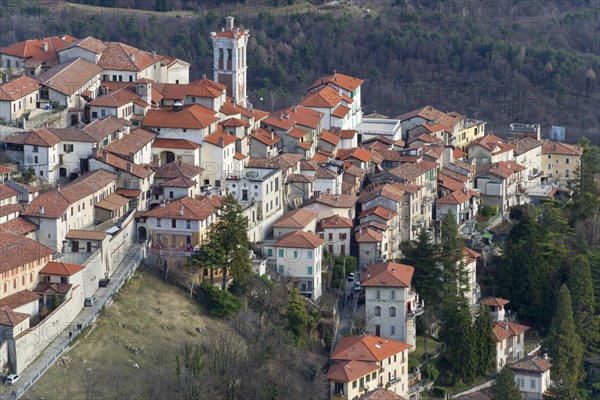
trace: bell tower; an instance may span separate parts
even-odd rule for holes
[[[236,104],[246,107],[247,95],[246,87],[247,81],[247,75],[246,52],[249,34],[248,30],[241,30],[234,25],[234,17],[228,16],[226,19],[226,26],[219,32],[211,32],[211,38],[213,43],[214,59],[213,69],[214,73],[214,81],[218,82],[226,86],[227,90],[227,94],[235,99]]]

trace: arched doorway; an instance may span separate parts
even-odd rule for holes
[[[62,167],[59,170],[59,176],[61,177],[65,177],[67,176],[67,172],[66,168]]]
[[[160,158],[161,160],[161,165],[175,161],[175,155],[173,152],[169,151],[163,151],[161,154]]]
[[[74,114],[72,114],[71,117],[71,126],[74,126],[78,124],[79,122],[79,120],[78,115]]]
[[[147,231],[145,227],[141,226],[139,227],[138,228],[138,240],[142,241],[146,241],[147,237]]]

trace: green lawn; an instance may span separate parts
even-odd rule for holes
[[[411,359],[418,360],[419,362],[423,361],[423,357],[425,353],[424,342],[424,337],[420,335],[416,339],[416,347],[414,351],[409,354],[409,360]],[[441,346],[441,343],[431,337],[427,337],[427,350],[430,355],[436,354]]]

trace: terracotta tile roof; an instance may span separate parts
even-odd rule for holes
[[[377,206],[363,211],[359,214],[359,219],[363,219],[363,218],[371,215],[375,215],[387,221],[391,220],[394,217],[399,213],[381,206]]]
[[[351,165],[344,170],[344,174],[346,174],[354,176],[359,177],[363,176],[366,172],[363,170],[359,168],[354,165]]]
[[[52,294],[50,295],[56,294],[60,294],[64,295],[68,294],[71,289],[72,284],[57,283],[47,282],[39,282],[36,286],[33,291],[37,293]]]
[[[335,73],[332,75],[326,76],[319,79],[309,85],[308,90],[310,90],[324,85],[331,84],[339,87],[350,92],[352,92],[360,86],[364,81],[364,80],[339,73]]]
[[[219,32],[215,32],[213,36],[213,34],[210,35],[214,38],[226,38],[230,39],[235,38],[240,38],[246,36],[249,32],[240,28],[236,26],[231,30],[224,30]]]
[[[19,196],[20,192],[9,185],[7,184],[0,184],[0,200],[4,200],[14,196]]]
[[[301,160],[301,164],[300,167],[301,171],[317,171],[320,167],[318,162],[313,160]]]
[[[33,79],[26,76],[22,76],[7,82],[0,84],[0,101],[14,101],[20,99],[25,96],[31,93],[38,91],[41,87],[40,83]]]
[[[468,175],[464,175],[448,169],[443,167],[438,173],[438,182],[453,190],[460,190],[463,186],[469,179]],[[460,183],[460,186],[456,187],[456,182]]]
[[[281,141],[281,137],[262,128],[258,128],[249,136],[255,139],[268,146],[270,146],[280,141]]]
[[[53,254],[53,250],[41,244],[35,240],[21,236],[8,233],[0,232],[0,260],[3,260],[0,264],[0,273],[1,273]]]
[[[282,116],[278,116],[276,117],[272,116],[268,116],[268,117],[264,119],[261,123],[263,124],[261,125],[272,126],[287,131],[291,130],[294,126],[294,122],[289,119],[285,118]]]
[[[487,297],[480,300],[479,303],[483,305],[486,305],[494,307],[500,307],[504,306],[510,302],[511,301],[502,298],[494,297]]]
[[[470,172],[475,172],[476,168],[477,167],[473,164],[460,160],[456,159],[458,160],[455,160],[451,163],[449,164],[455,166],[463,170]]]
[[[100,96],[87,103],[87,105],[92,106],[100,107],[117,108],[124,106],[137,100],[141,99],[141,96],[129,87],[115,90],[108,93]]]
[[[320,152],[317,152],[313,157],[311,160],[312,161],[318,162],[320,163],[324,163],[328,161],[330,157]]]
[[[544,142],[542,149],[542,154],[550,154],[567,155],[580,156],[583,154],[583,150],[581,147],[564,143],[558,142]]]
[[[406,400],[406,398],[389,390],[385,388],[379,388],[375,390],[367,393],[358,398],[358,400]]]
[[[512,336],[516,336],[530,329],[528,326],[522,325],[514,322],[510,322],[500,321],[495,324],[493,328],[493,332],[496,337],[497,341],[500,342]]]
[[[453,127],[463,119],[465,118],[457,113],[445,113],[441,111],[436,109],[429,105],[423,107],[406,113],[396,117],[395,119],[402,121],[409,120],[413,118],[418,117],[422,118],[428,121],[434,121],[443,123],[446,127]]]
[[[285,134],[286,135],[296,139],[300,139],[306,135],[308,133],[307,132],[299,128],[295,127]]]
[[[340,137],[343,139],[353,139],[356,135],[359,132],[355,130],[341,130],[340,133]]]
[[[123,43],[115,42],[105,42],[106,48],[102,50],[98,65],[103,69],[108,70],[129,71],[140,72],[161,60],[164,56],[158,55],[154,58],[151,53],[141,50]]]
[[[341,139],[340,137],[327,130],[323,129],[321,131],[321,135],[318,140],[322,140],[326,142],[337,146]]]
[[[305,98],[301,104],[306,107],[319,108],[334,108],[342,101],[342,97],[337,90],[329,86],[322,87],[322,89],[309,93]]]
[[[318,197],[314,197],[305,204],[309,204],[313,202],[317,202],[323,204],[333,207],[340,208],[354,208],[355,205],[358,199],[356,195],[343,195],[345,194],[334,195],[329,193],[323,192]]]
[[[59,92],[70,96],[80,90],[87,82],[100,75],[102,68],[95,64],[89,62],[80,58],[66,63],[60,64],[53,67],[39,76],[39,79],[44,86],[51,88]]]
[[[145,166],[139,165],[131,161],[127,160],[112,153],[103,149],[97,150],[97,155],[92,158],[121,171],[129,174],[139,178],[146,178],[152,175],[153,171]]]
[[[146,212],[140,213],[140,216],[160,218],[167,218],[187,220],[201,221],[205,220],[216,212],[215,202],[221,199],[219,196],[213,196],[213,199],[200,199],[188,197],[184,197],[165,205],[164,207],[160,206]]]
[[[379,365],[361,361],[352,360],[331,365],[327,373],[327,379],[340,382],[351,382],[379,370]]]
[[[182,162],[181,160],[178,160],[165,164],[156,170],[154,179],[174,179],[179,177],[183,177],[187,178],[192,179],[199,175],[204,171],[203,168]]]
[[[335,360],[352,360],[376,362],[382,361],[389,357],[399,353],[412,347],[411,345],[390,339],[368,335],[363,336],[350,336],[342,337],[339,341],[331,355],[330,359]]]
[[[95,204],[95,207],[97,207],[111,211],[115,211],[129,203],[130,200],[115,193],[112,193],[104,199]]]
[[[352,220],[348,218],[343,217],[336,215],[335,215],[321,219],[320,224],[321,228],[352,228],[353,226]]]
[[[224,120],[220,122],[220,125],[224,127],[242,127],[249,128],[250,124],[240,119],[234,117],[230,117],[230,118]]]
[[[268,117],[269,113],[268,112],[253,108],[255,109],[252,110],[253,116],[254,114],[255,121],[259,121],[267,117]]]
[[[351,109],[349,107],[342,105],[338,105],[335,110],[334,109],[331,113],[332,117],[343,118],[349,113]]]
[[[5,143],[17,144],[26,145],[32,145],[44,147],[52,147],[60,142],[60,138],[47,128],[39,128],[32,131],[22,133],[7,137],[4,140]]]
[[[201,79],[188,84],[157,83],[152,86],[157,88],[155,89],[162,95],[164,99],[173,100],[183,100],[187,97],[217,98],[223,95],[225,88],[225,86],[216,82],[206,79]]]
[[[435,204],[461,205],[467,202],[472,197],[463,190],[457,190],[437,200]]]
[[[9,215],[17,213],[17,214],[23,211],[24,207],[24,205],[20,203],[14,203],[12,204],[6,205],[1,207],[0,210],[0,217],[5,217]]]
[[[493,134],[489,134],[481,138],[477,139],[468,146],[469,148],[477,146],[483,147],[489,151],[494,155],[499,154],[506,152],[510,150],[514,150],[515,146],[498,137]]]
[[[316,177],[299,174],[291,174],[287,176],[287,182],[304,183],[311,183],[316,179],[314,178]]]
[[[90,36],[82,39],[76,40],[64,48],[67,49],[75,47],[79,47],[89,51],[96,54],[100,54],[108,47],[105,43],[100,40]]]
[[[61,218],[71,204],[99,190],[112,182],[116,181],[118,176],[111,172],[103,170],[99,170],[85,174],[58,190],[54,190],[40,194],[28,205],[22,215],[40,218],[47,218],[56,219]],[[45,210],[41,215],[41,208]]]
[[[201,145],[190,141],[185,139],[174,139],[156,138],[152,144],[152,147],[158,148],[187,149],[197,149],[201,147]]]
[[[459,149],[453,149],[453,157],[454,159],[458,159],[462,158],[467,155],[466,153]]]
[[[214,132],[204,138],[204,142],[212,144],[219,147],[225,147],[234,143],[239,139],[235,136],[224,133],[218,132]]]
[[[408,163],[402,164],[396,167],[389,170],[390,173],[406,181],[412,181],[423,175],[427,172],[437,167],[437,163],[424,160],[416,163]]]
[[[317,213],[301,209],[297,209],[283,215],[271,226],[281,228],[295,228],[302,229],[307,227],[312,222],[317,218]]]
[[[0,233],[8,233],[16,235],[23,236],[30,233],[36,231],[39,226],[23,217],[18,217],[0,225]]]
[[[332,170],[326,167],[319,167],[315,173],[315,177],[318,179],[337,179],[339,176],[339,174]]]
[[[124,197],[132,199],[133,198],[138,198],[141,193],[141,189],[133,189],[119,188],[114,192]]]
[[[71,36],[66,35],[64,36],[56,36],[39,39],[33,39],[22,41],[0,49],[0,53],[9,55],[20,58],[27,59],[27,65],[42,65],[47,67],[56,64],[58,60],[57,52],[63,49],[77,39]],[[46,44],[48,51],[44,50],[43,44]]]
[[[286,109],[277,112],[270,115],[276,118],[283,116],[299,125],[301,125],[312,129],[316,129],[318,127],[324,116],[324,113],[299,105],[297,106],[292,106]]]
[[[125,157],[129,157],[131,153],[136,153],[144,148],[149,143],[156,138],[156,134],[143,128],[139,128],[126,135],[125,135],[120,139],[112,142],[104,148],[112,153]]]
[[[552,366],[546,359],[537,356],[529,355],[509,366],[514,370],[526,371],[537,372],[544,372],[550,370]]]
[[[534,139],[530,137],[526,137],[519,140],[514,143],[515,146],[514,151],[515,156],[518,156],[533,149],[538,147],[543,146],[544,142]]]
[[[305,150],[310,150],[312,146],[312,142],[301,142],[297,144],[297,146]]]
[[[383,233],[369,226],[369,227],[365,228],[361,228],[357,231],[355,231],[355,236],[356,242],[361,243],[377,243],[383,241]]]
[[[31,316],[28,314],[15,312],[11,309],[7,307],[3,306],[0,309],[0,325],[7,326],[11,326],[13,327],[28,319]]]
[[[373,157],[373,153],[361,147],[349,149],[338,149],[336,156],[339,159],[343,161],[353,158],[358,160],[362,162],[366,162],[370,161]]]
[[[198,184],[197,183],[196,181],[185,177],[179,177],[161,183],[160,186],[163,187],[171,187],[190,188],[194,187]]]
[[[402,202],[404,193],[405,193],[404,186],[398,183],[388,183],[381,185],[372,185],[368,186],[361,192],[360,196],[359,201],[363,204],[367,203],[380,197],[384,197],[397,202]]]
[[[235,100],[229,96],[227,96],[227,100],[222,106],[219,111],[220,112],[225,115],[234,115],[239,114],[249,119],[255,118],[254,112],[247,109],[237,104],[235,104]]]
[[[307,232],[300,230],[286,234],[282,236],[274,245],[275,247],[294,248],[308,248],[312,249],[317,248],[323,244],[324,240],[313,232]]]
[[[374,264],[368,267],[367,273],[363,279],[362,285],[366,287],[410,287],[412,278],[414,271],[414,267],[408,265],[391,262],[386,262],[384,263]]]
[[[239,152],[235,152],[233,156],[236,160],[240,160],[240,161],[245,159],[247,156]]]
[[[85,266],[81,265],[61,262],[48,262],[45,267],[40,270],[41,274],[53,275],[62,276],[71,276],[85,269]]]
[[[25,290],[20,291],[9,296],[2,298],[1,302],[2,306],[13,310],[27,304],[35,301],[39,301],[40,297],[39,295],[29,290],[25,289]]]
[[[361,229],[371,228],[378,232],[382,233],[387,231],[389,228],[386,224],[379,221],[370,220],[359,224],[354,228],[354,232],[360,232]]]
[[[67,239],[76,239],[91,240],[102,241],[107,236],[106,232],[100,231],[84,230],[70,229],[65,237]]]
[[[126,130],[126,127],[132,125],[129,121],[112,116],[109,116],[103,119],[94,120],[83,128],[83,131],[87,133],[91,137],[95,139],[95,141],[99,142],[112,134],[117,131],[121,132]]]
[[[525,170],[525,167],[512,161],[502,161],[495,163],[486,165],[476,176],[480,176],[488,174],[492,174],[507,180],[512,174]]]
[[[187,129],[201,129],[209,127],[212,124],[219,121],[216,112],[199,104],[185,105],[180,112],[173,111],[172,107],[165,107],[161,109],[154,109],[148,111],[142,123],[143,126],[150,127],[163,127]]]
[[[475,262],[477,259],[477,258],[481,256],[481,254],[467,247],[464,247],[463,250],[463,254],[465,257],[467,261],[467,263]]]
[[[434,160],[436,161],[440,159],[444,151],[444,147],[443,146],[431,145],[424,145],[422,148],[424,158],[425,157],[429,157]]]

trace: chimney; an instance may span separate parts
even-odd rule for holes
[[[228,31],[232,31],[234,27],[234,18],[233,16],[230,16],[226,17],[226,30]]]
[[[153,58],[156,59],[157,58],[157,54],[156,51],[152,51],[152,53],[151,53]]]
[[[163,207],[165,207],[165,205],[164,201],[165,200],[161,201],[160,205],[161,209]]]
[[[131,61],[134,62],[135,60],[135,56],[133,52],[130,56]]]
[[[210,192],[207,193],[207,198],[210,199],[212,199],[212,193]]]
[[[60,192],[61,190],[61,188],[60,184],[57,184],[57,191]]]
[[[548,353],[544,353],[543,355],[543,359],[546,360],[548,360]]]
[[[43,41],[42,46],[44,52],[48,52],[49,46],[48,48],[48,43],[44,42]]]
[[[107,161],[107,152],[105,151],[103,151],[102,156],[102,161],[105,162]]]
[[[94,157],[94,158],[98,156],[98,149],[97,147],[93,147],[92,150],[92,157]]]
[[[224,139],[223,137],[219,137],[219,145],[220,147],[224,147]]]
[[[274,140],[274,135],[273,131],[269,132],[271,133],[271,140]]]
[[[206,80],[207,79],[206,74],[202,74],[202,80]]]
[[[359,235],[362,235],[363,233],[363,228],[360,228],[359,231]]]
[[[43,206],[42,205],[39,209],[39,214],[44,215],[45,213],[45,207]]]
[[[132,170],[132,164],[128,162],[126,165],[126,168],[127,172],[131,172]]]
[[[135,159],[135,154],[134,152],[130,152],[128,157],[129,161],[134,162],[135,162],[134,157]]]
[[[181,207],[180,205],[180,208],[179,212],[180,216],[183,216],[184,210],[183,204]]]

